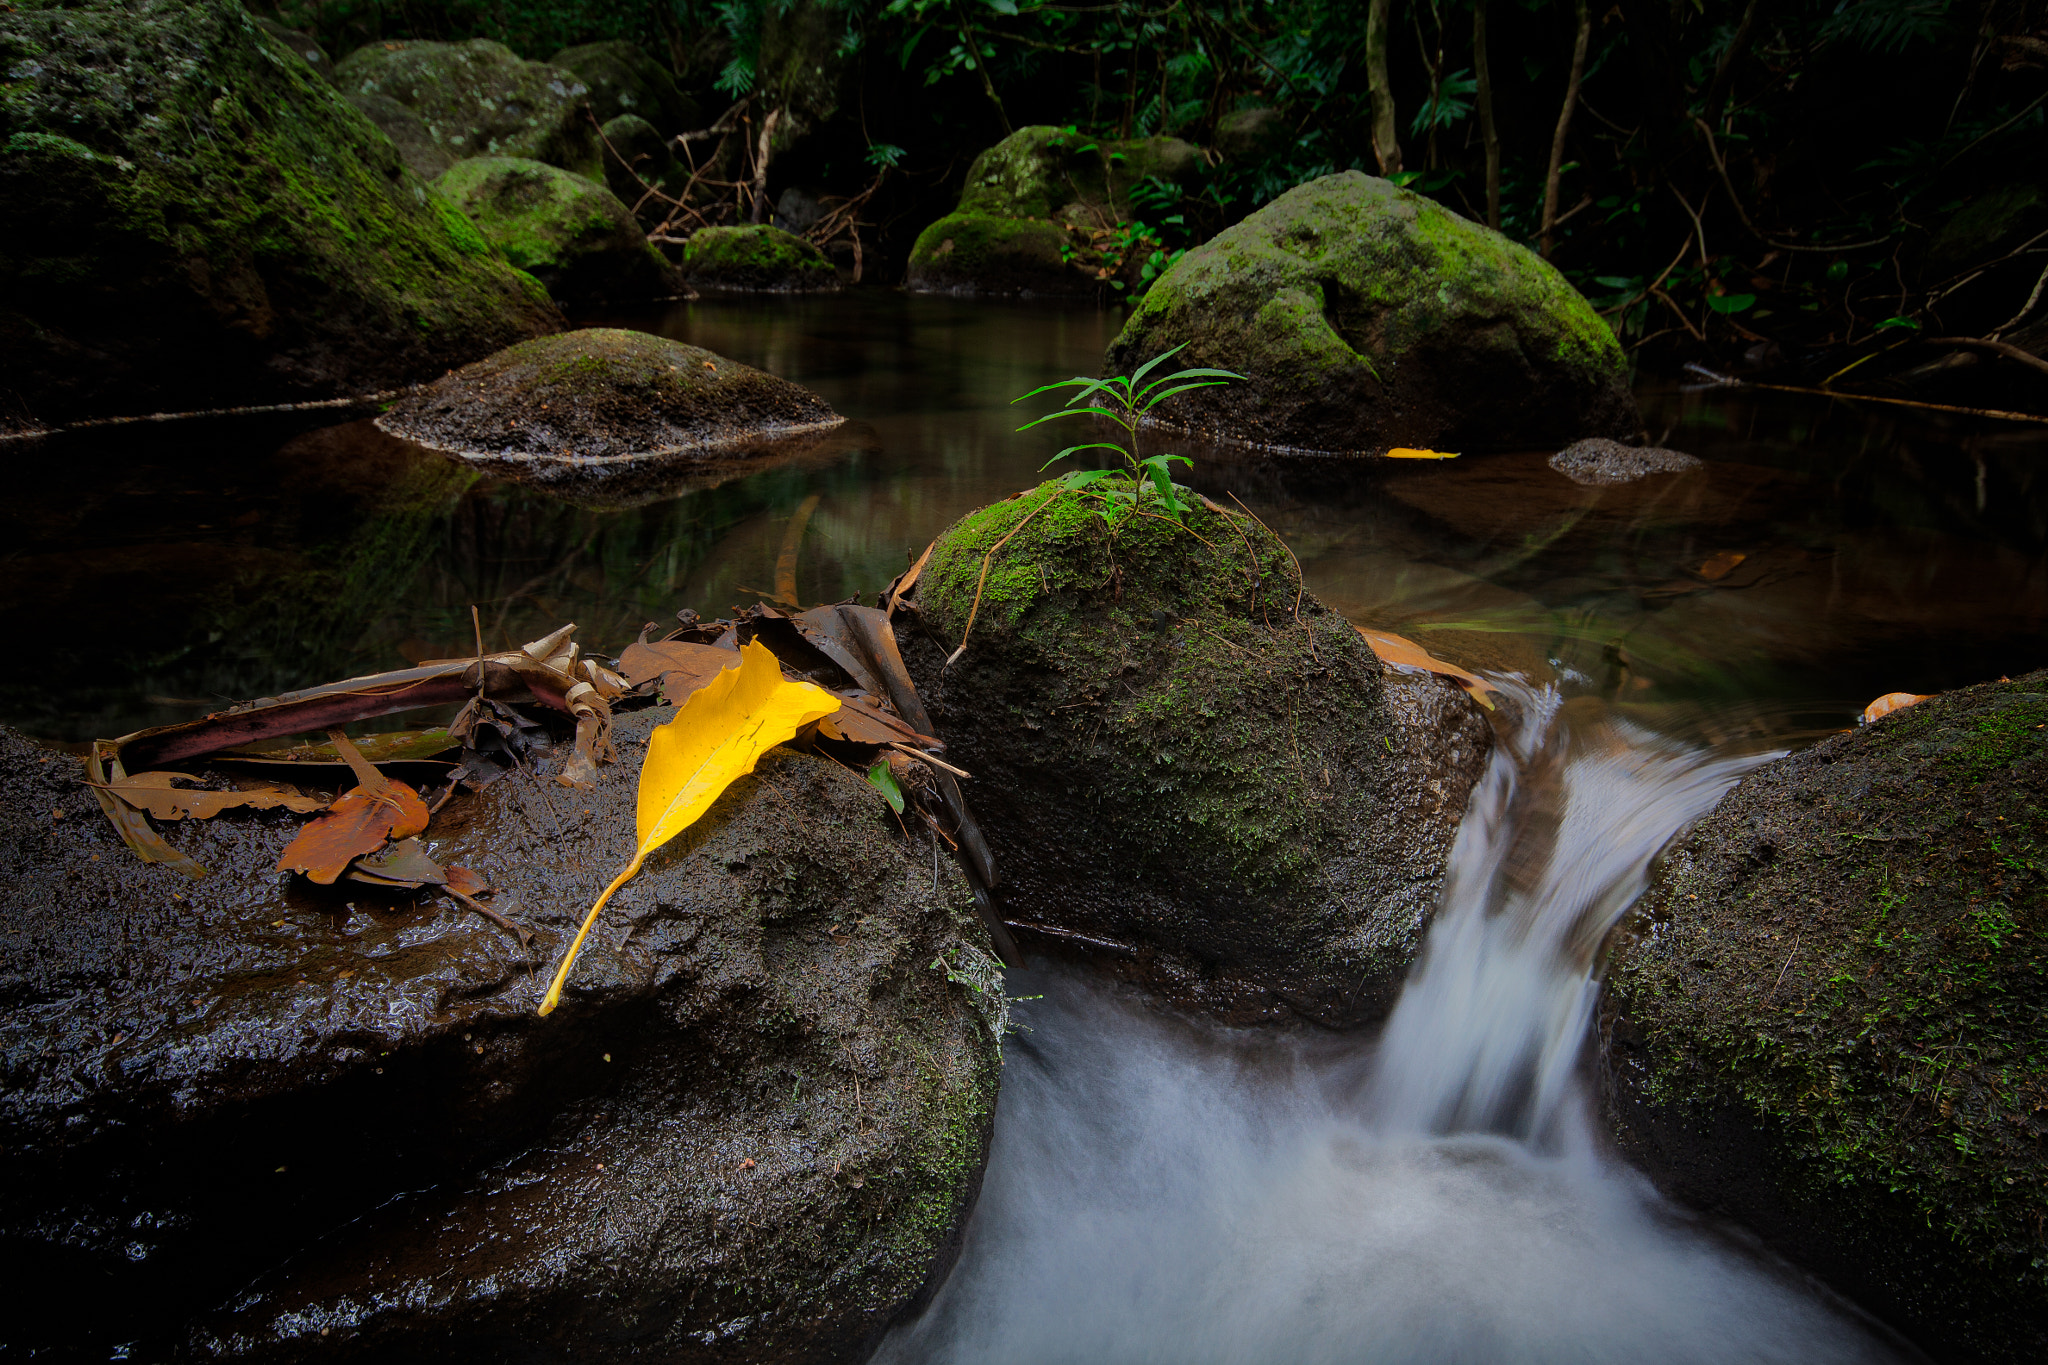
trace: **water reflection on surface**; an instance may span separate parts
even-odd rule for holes
[[[1026,412],[1008,400],[1049,379],[1094,370],[1119,321],[1115,313],[854,291],[841,297],[701,299],[658,315],[589,319],[644,326],[807,383],[853,421],[831,440],[760,466],[702,469],[625,489],[555,492],[480,474],[380,435],[367,421],[309,430],[272,419],[128,428],[56,438],[16,459],[16,495],[2,507],[10,570],[0,588],[0,621],[45,664],[0,683],[0,718],[46,737],[75,740],[188,717],[212,705],[473,648],[468,606],[479,605],[489,645],[517,644],[572,618],[589,644],[614,648],[682,606],[717,615],[770,591],[797,511],[810,505],[796,559],[797,594],[808,604],[875,590],[959,514],[1032,485],[1066,433],[1013,431]],[[1452,463],[1396,466],[1271,460],[1203,451],[1192,482],[1218,499],[1234,492],[1291,541],[1314,591],[1342,610],[1470,663],[1579,678],[1658,729],[1703,738],[1796,739],[1839,727],[1872,695],[1898,689],[1925,692],[2048,663],[2041,632],[2048,612],[2048,490],[2034,471],[2048,440],[1764,393],[1689,393],[1651,386],[1642,395],[1652,434],[1709,462],[1702,472],[1586,489],[1547,469],[1544,452],[1472,454]]]

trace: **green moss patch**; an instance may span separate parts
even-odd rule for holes
[[[628,208],[603,185],[546,163],[520,158],[487,156],[457,162],[435,182],[435,188],[460,207],[493,248],[514,265],[543,281],[557,298],[567,301],[643,299],[675,292],[674,271],[650,244]]]
[[[773,292],[812,292],[839,289],[839,276],[821,251],[810,242],[772,224],[703,228],[691,236],[684,250],[682,269],[691,283],[712,288]]]
[[[386,96],[409,108],[421,120],[433,142],[457,160],[477,156],[505,156],[540,160],[597,180],[603,175],[597,136],[583,109],[591,89],[571,71],[519,58],[500,42],[478,38],[465,43],[377,42],[357,49],[336,65],[335,80],[349,94]]]

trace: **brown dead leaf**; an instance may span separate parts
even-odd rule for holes
[[[406,839],[426,829],[430,814],[417,792],[406,784],[384,778],[384,791],[376,795],[359,786],[338,798],[328,810],[308,823],[285,849],[276,866],[278,870],[303,872],[317,884],[333,884],[356,858],[375,853],[389,839]]]
[[[1433,673],[1448,678],[1465,690],[1483,706],[1493,710],[1493,705],[1485,694],[1497,690],[1484,679],[1458,666],[1436,658],[1416,643],[1396,634],[1358,626],[1358,631],[1382,662],[1394,667]]]
[[[740,656],[736,651],[711,645],[677,640],[629,644],[620,657],[621,669],[629,681],[636,685],[658,678],[666,678],[664,690],[677,705],[691,692],[714,679],[722,669],[740,667]]]
[[[348,874],[353,879],[376,879],[387,882],[401,882],[416,886],[423,884],[444,884],[448,879],[448,872],[431,858],[416,838],[404,838],[398,840],[382,851],[356,859]]]
[[[178,789],[172,785],[174,781],[198,782],[192,774],[155,770],[123,777],[102,785],[126,803],[157,818],[173,821],[185,818],[208,819],[227,809],[244,807],[258,809],[281,807],[302,813],[322,810],[328,803],[323,799],[301,795],[290,789],[274,786],[248,791],[217,791]]]
[[[1903,692],[1892,692],[1875,699],[1864,708],[1860,722],[1867,725],[1891,713],[1930,699],[1934,694],[1914,694]]]
[[[475,870],[458,866],[451,866],[446,869],[446,886],[452,892],[465,897],[472,897],[488,893],[492,888],[487,878]]]
[[[1721,551],[1710,557],[1694,571],[1700,577],[1710,582],[1716,582],[1725,577],[1749,557],[1745,552]]]

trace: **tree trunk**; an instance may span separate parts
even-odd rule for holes
[[[1719,122],[1722,109],[1731,89],[1735,68],[1750,44],[1759,10],[1759,0],[1748,0],[1743,15],[1717,67],[1706,98],[1704,118],[1711,127]]]
[[[752,187],[751,223],[758,225],[766,221],[768,205],[766,190],[767,175],[772,152],[772,136],[783,111],[778,108],[770,112],[764,120],[758,138]]]
[[[1372,114],[1372,140],[1375,157],[1382,175],[1390,175],[1401,171],[1401,155],[1396,136],[1394,99],[1388,77],[1387,56],[1388,31],[1391,0],[1370,0],[1366,24],[1366,55]]]
[[[1590,13],[1587,0],[1575,0],[1576,34],[1567,90],[1555,131],[1548,165],[1540,232],[1540,253],[1547,261],[1554,251],[1554,227],[1557,217],[1562,164],[1569,127],[1578,97],[1590,36]]]
[[[1500,143],[1495,120],[1486,27],[1488,0],[1474,0],[1473,42],[1476,100],[1485,154],[1485,186],[1487,225],[1497,231],[1501,225],[1500,202]]]

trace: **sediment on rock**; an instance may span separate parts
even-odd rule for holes
[[[1603,1007],[1609,1104],[1624,1152],[1680,1197],[1737,1219],[1907,1333],[1938,1359],[2032,1362],[2048,1352],[2048,1165],[2048,975],[2040,944],[2048,932],[2048,727],[2048,672],[1935,697],[1764,768],[1741,782],[1674,850],[1615,950]]]
[[[487,875],[499,910],[537,935],[530,951],[502,929],[434,894],[281,881],[270,869],[297,822],[258,812],[169,826],[166,836],[212,872],[200,882],[136,860],[102,819],[74,760],[0,731],[0,932],[8,1009],[0,1020],[0,1244],[15,1293],[9,1344],[71,1352],[125,1342],[141,1356],[214,1360],[538,1359],[793,1362],[853,1360],[945,1261],[979,1184],[999,1070],[984,999],[948,980],[933,960],[988,947],[965,883],[946,860],[935,883],[929,842],[907,838],[872,787],[821,758],[777,750],[622,891],[580,958],[561,1010],[536,1017],[550,962],[634,844],[634,775],[659,709],[620,719],[619,761],[590,792],[552,785],[558,752],[438,814],[435,856]]]
[[[1304,592],[1284,546],[1258,523],[1200,506],[1181,528],[1159,514],[1122,520],[1112,544],[1093,499],[1046,486],[967,516],[939,538],[917,587],[918,627],[901,632],[907,660],[948,746],[948,760],[972,772],[975,809],[995,848],[1003,912],[1031,947],[1065,944],[1097,954],[1167,995],[1240,1022],[1302,1018],[1344,1026],[1382,1014],[1420,942],[1456,828],[1492,738],[1475,705],[1435,677],[1393,683],[1351,625]],[[992,562],[974,609],[984,555],[1014,531]]]

